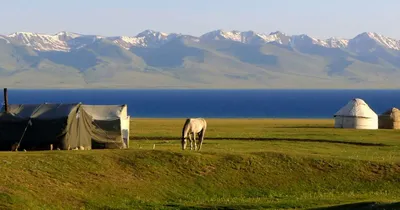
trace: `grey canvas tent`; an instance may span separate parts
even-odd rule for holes
[[[80,104],[45,104],[10,104],[8,107],[8,112],[4,112],[4,105],[0,113],[0,149],[9,151],[14,143],[20,142],[20,149],[33,150],[47,150],[52,143],[54,149],[57,148],[64,150],[78,148],[83,149],[90,149],[91,145],[92,127],[92,118],[84,110],[80,109]]]
[[[128,116],[127,107],[126,103],[122,105],[82,105],[82,108],[93,118],[92,125],[93,123],[92,135],[93,149],[100,148],[129,148],[129,136],[130,116]]]
[[[63,150],[74,149],[80,149],[125,148],[129,147],[129,116],[127,116],[127,105],[82,105],[81,103],[69,104],[53,104],[45,103],[43,104],[12,104],[8,105],[8,112],[6,113],[3,106],[0,113],[0,150],[4,150],[9,151],[14,143],[20,143],[20,150],[24,149],[29,150],[49,150],[52,143],[54,149],[58,148]]]

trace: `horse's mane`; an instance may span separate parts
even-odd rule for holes
[[[187,133],[188,126],[190,122],[190,118],[187,118],[184,124],[182,131],[182,136],[183,138],[187,136],[184,135]]]

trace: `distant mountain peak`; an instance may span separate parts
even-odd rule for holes
[[[62,31],[57,33],[53,36],[57,36],[60,41],[62,41],[66,42],[72,39],[74,39],[78,37],[82,36],[82,35],[75,33],[68,32],[64,31]]]
[[[34,35],[37,33],[30,32],[26,32],[20,31],[22,32],[15,32],[11,34],[8,35],[8,37],[14,37],[22,35],[26,35],[31,36],[29,35]]]
[[[354,37],[354,39],[375,39],[373,38],[380,35],[374,32],[363,32],[359,34]]]
[[[306,34],[301,34],[297,35],[292,36],[298,38],[303,39],[311,39],[311,37]]]
[[[345,39],[337,37],[331,37],[326,40],[327,46],[333,48],[346,48],[348,46],[349,40],[347,39]]]
[[[169,34],[148,29],[142,32],[141,32],[134,37],[124,36],[111,37],[107,37],[107,39],[111,40],[115,43],[126,49],[130,49],[132,47],[157,47],[176,37],[180,36],[180,34]]]
[[[148,29],[138,34],[136,37],[141,37],[152,36],[157,37],[155,36],[167,37],[169,34],[168,33],[160,32]]]
[[[212,31],[202,35],[200,39],[205,41],[210,40],[229,40],[243,43],[248,44],[258,44],[272,42],[276,41],[280,38],[275,34],[269,35],[258,33],[254,31],[250,30],[241,32],[241,31],[236,30],[228,31],[220,29],[218,30]]]
[[[83,35],[80,34],[71,32],[63,31],[61,31],[57,33],[54,35],[59,36],[67,36],[73,38],[75,38]]]
[[[287,36],[287,34],[281,31],[276,31],[272,32],[268,35],[276,35],[283,36]]]
[[[377,37],[375,36],[380,36],[378,33],[374,32],[364,32],[359,35],[361,36],[366,36],[372,38]]]
[[[363,32],[352,39],[351,42],[353,45],[358,44],[364,43],[365,44],[367,42],[369,43],[367,44],[372,46],[374,44],[370,42],[372,41],[379,45],[389,49],[396,50],[400,50],[400,41],[393,38],[387,37],[382,35],[375,32]]]
[[[147,29],[143,31],[138,34],[151,34],[156,33],[158,32],[150,29]]]

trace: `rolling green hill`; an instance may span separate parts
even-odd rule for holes
[[[359,209],[363,210],[396,209],[400,208],[400,160],[398,136],[398,130],[370,130],[334,129],[332,120],[315,120],[225,119],[208,119],[209,126],[201,152],[181,150],[179,139],[183,119],[136,119],[131,121],[131,135],[130,149],[118,150],[0,152],[0,209],[176,209]]]

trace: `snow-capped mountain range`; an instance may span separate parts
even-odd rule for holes
[[[232,31],[216,30],[197,36],[178,33],[166,33],[150,30],[146,30],[134,36],[106,36],[75,33],[62,31],[54,34],[43,34],[28,32],[18,32],[7,35],[0,35],[0,82],[3,86],[28,88],[49,87],[72,87],[109,88],[113,87],[130,88],[144,87],[197,88],[395,88],[400,88],[400,41],[374,32],[363,32],[350,39],[340,38],[318,39],[306,34],[290,35],[280,31],[268,33],[259,33],[252,31]]]
[[[261,44],[272,43],[292,46],[312,44],[328,48],[355,49],[356,51],[362,48],[373,49],[379,46],[389,49],[396,50],[400,50],[400,41],[393,38],[388,37],[372,32],[365,32],[358,35],[351,39],[335,38],[330,38],[325,40],[314,38],[305,34],[297,35],[288,35],[282,32],[278,31],[267,34],[259,33],[252,31],[231,31],[217,30],[206,33],[198,37],[190,36],[177,33],[166,33],[149,30],[146,30],[135,36],[116,36],[108,37],[96,35],[86,35],[75,33],[65,32],[61,32],[54,34],[43,34],[28,32],[18,32],[7,35],[0,35],[0,39],[4,40],[8,43],[15,43],[31,47],[38,51],[62,51],[66,52],[83,47],[98,40],[104,39],[111,41],[127,50],[133,47],[158,47],[176,38],[185,36],[192,37],[194,41],[228,40],[248,44]]]

